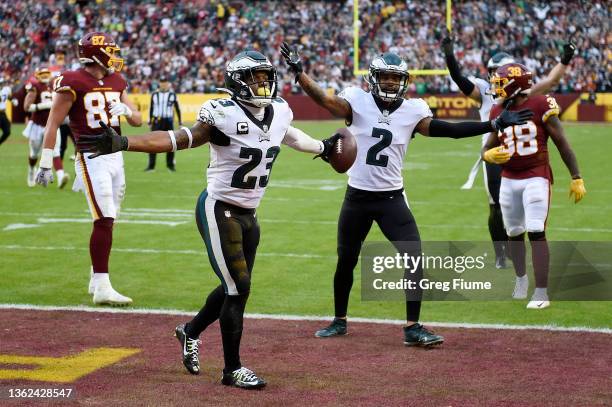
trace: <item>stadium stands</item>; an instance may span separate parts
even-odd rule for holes
[[[278,48],[283,39],[300,43],[307,70],[322,84],[337,91],[350,82],[360,81],[353,75],[353,1],[220,1],[210,0],[170,2],[150,1],[81,1],[69,0],[51,1],[27,0],[0,4],[0,71],[14,80],[23,80],[41,63],[55,64],[64,52],[67,67],[76,64],[74,44],[83,33],[94,28],[111,32],[120,44],[127,59],[126,73],[133,92],[147,92],[163,72],[175,83],[179,92],[208,92],[223,84],[223,63],[247,45],[260,50],[281,66]],[[453,4],[453,30],[458,36],[456,51],[466,70],[474,75],[484,75],[482,64],[494,50],[502,49],[519,57],[541,77],[556,63],[562,43],[572,34],[580,52],[573,62],[574,72],[562,81],[559,92],[588,91],[609,91],[612,54],[609,26],[609,11],[604,1],[574,2],[543,2],[525,0],[517,2],[462,1]],[[379,0],[360,0],[360,69],[366,68],[370,59],[378,52],[390,49],[403,55],[414,69],[445,68],[439,44],[445,28],[445,1],[392,2]],[[416,78],[412,86],[415,93],[447,92],[450,88],[450,80],[442,76]],[[300,92],[283,69],[279,69],[283,93]]]

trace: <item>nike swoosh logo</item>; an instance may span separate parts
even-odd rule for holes
[[[185,341],[187,340],[183,341],[183,356],[187,356],[188,354],[188,352],[186,350],[186,345],[187,341]]]

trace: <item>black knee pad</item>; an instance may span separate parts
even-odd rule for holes
[[[528,232],[528,236],[530,241],[541,241],[546,240],[545,231],[540,231],[542,232]]]

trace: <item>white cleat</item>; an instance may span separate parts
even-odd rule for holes
[[[110,286],[99,285],[94,289],[93,300],[94,304],[101,305],[126,306],[132,304],[132,299],[128,297],[121,295]]]
[[[527,275],[526,275],[522,277],[516,277],[514,290],[512,296],[513,299],[526,299],[528,294],[529,282]]]
[[[35,184],[36,170],[30,167],[28,170],[28,172],[27,183],[28,187],[35,187],[36,183]]]
[[[63,189],[68,183],[70,179],[70,174],[66,173],[65,173],[63,177],[59,180],[58,184],[58,188],[61,189]]]
[[[550,301],[546,300],[542,301],[538,300],[532,300],[527,304],[526,308],[529,309],[541,309],[548,308],[550,305]]]

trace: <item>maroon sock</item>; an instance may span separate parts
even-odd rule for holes
[[[549,247],[544,232],[530,232],[528,233],[532,250],[532,260],[534,269],[536,288],[546,288],[547,286],[549,269]]]
[[[100,218],[94,222],[93,229],[90,240],[90,253],[93,269],[95,273],[108,273],[108,266],[112,242],[113,218]]]
[[[510,252],[510,256],[512,260],[515,270],[516,276],[521,277],[526,275],[526,251],[524,239],[524,233],[513,237],[509,237],[508,246]]]
[[[37,163],[38,159],[38,158],[34,157],[36,158],[28,157],[29,165],[31,167],[35,167]]]
[[[53,167],[56,171],[61,170],[63,170],[63,163],[61,157],[54,157],[53,160]]]

